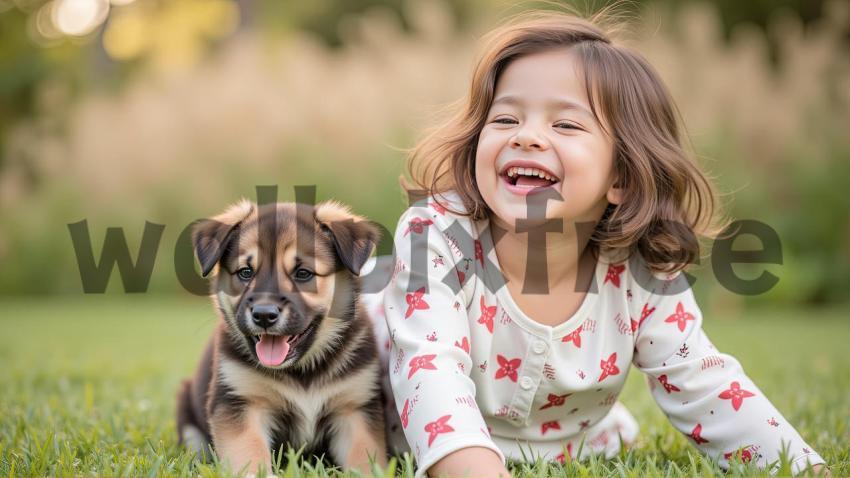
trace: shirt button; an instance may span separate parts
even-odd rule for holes
[[[539,340],[534,343],[532,348],[535,354],[541,354],[545,352],[547,348],[547,343],[541,340]]]
[[[520,387],[525,390],[529,390],[534,386],[534,382],[532,378],[527,376],[524,376],[520,381]]]

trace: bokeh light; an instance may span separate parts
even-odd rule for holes
[[[105,0],[57,0],[52,10],[52,17],[54,25],[63,33],[70,36],[84,36],[90,33],[102,23],[107,17],[109,10],[109,3]]]
[[[115,15],[103,35],[103,45],[105,50],[110,57],[117,60],[131,60],[141,55],[151,45],[150,27],[149,22],[140,14],[135,11],[123,14]]]

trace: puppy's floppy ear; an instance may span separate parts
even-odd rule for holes
[[[373,249],[380,237],[379,229],[363,217],[353,214],[346,206],[334,201],[329,201],[318,204],[314,210],[314,218],[321,228],[330,234],[338,257],[344,266],[354,275],[359,275],[361,268],[370,256]]]
[[[201,265],[203,278],[207,276],[228,251],[237,237],[238,225],[255,210],[253,203],[244,199],[238,203],[229,207],[222,213],[212,218],[202,220],[194,226],[192,234],[193,243],[196,255]]]

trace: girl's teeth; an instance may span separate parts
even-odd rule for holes
[[[556,179],[552,176],[539,169],[535,168],[512,167],[507,170],[507,176],[513,178],[519,175],[537,177],[543,178],[556,183]]]
[[[553,177],[541,170],[533,168],[512,167],[508,169],[507,174],[510,177],[514,177],[518,175],[531,176],[535,176],[547,179],[551,181],[555,181]]]

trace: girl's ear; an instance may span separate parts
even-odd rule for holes
[[[606,197],[609,203],[616,205],[622,204],[624,193],[624,189],[620,185],[619,180],[610,187],[606,194]]]

